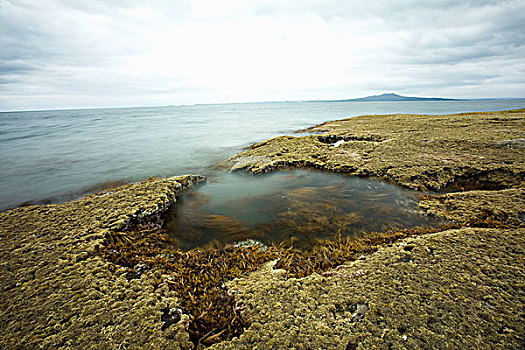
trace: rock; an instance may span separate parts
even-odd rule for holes
[[[186,176],[181,178],[152,179],[136,184],[130,184],[62,204],[24,207],[0,213],[0,275],[0,323],[2,327],[0,334],[0,349],[67,348],[96,348],[103,344],[107,348],[121,348],[133,343],[133,347],[158,349],[167,348],[190,349],[194,347],[183,324],[176,322],[178,316],[174,309],[178,302],[174,295],[154,286],[155,273],[145,272],[139,265],[133,272],[102,261],[97,252],[110,232],[109,227],[122,228],[134,221],[141,221],[152,225],[159,219],[157,214],[173,203],[179,191],[202,178]],[[163,319],[160,305],[172,305]],[[169,329],[161,330],[166,324],[170,325]]]
[[[288,167],[307,167],[367,176],[377,176],[410,188],[422,190],[441,190],[449,186],[468,189],[501,189],[521,185],[525,180],[523,125],[525,121],[525,109],[511,111],[470,113],[441,116],[406,115],[365,116],[331,122],[312,127],[309,131],[326,133],[321,135],[311,135],[292,138],[284,137],[273,138],[233,157],[224,164],[233,170],[243,169],[252,173],[262,173]],[[343,147],[330,147],[339,140],[356,141],[345,143]],[[505,125],[505,129],[491,121],[496,117]]]

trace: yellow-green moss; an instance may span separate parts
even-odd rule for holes
[[[281,136],[251,146],[250,150],[237,154],[222,165],[234,170],[243,169],[253,173],[260,173],[287,167],[308,167],[363,176],[377,176],[407,187],[423,190],[438,190],[448,187],[463,189],[501,189],[521,185],[525,178],[525,150],[523,140],[525,133],[525,109],[511,111],[457,114],[440,116],[418,115],[399,115],[365,116],[328,122],[306,130],[322,134],[301,137]],[[336,140],[345,140],[344,144],[334,147]]]

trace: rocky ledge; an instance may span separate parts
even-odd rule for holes
[[[228,285],[252,312],[255,321],[245,333],[232,341],[216,344],[213,349],[413,349],[522,349],[524,344],[525,271],[523,267],[525,250],[525,229],[505,229],[470,228],[452,230],[403,240],[372,254],[342,265],[325,274],[314,274],[301,279],[287,278],[283,272],[270,266],[245,278],[235,280]]]
[[[1,349],[76,348],[82,349],[151,348],[189,348],[193,346],[184,327],[183,320],[166,331],[162,330],[163,309],[175,307],[179,304],[174,294],[165,284],[155,285],[152,271],[146,272],[144,278],[129,278],[128,271],[105,261],[98,253],[108,233],[121,230],[138,222],[151,226],[156,226],[156,218],[174,202],[178,193],[195,182],[202,181],[202,177],[191,175],[166,179],[151,179],[141,183],[128,185],[58,205],[34,206],[18,208],[0,214],[0,344]]]
[[[427,115],[401,115],[365,116],[328,122],[305,130],[316,134],[300,137],[282,136],[252,145],[250,149],[231,158],[223,164],[232,170],[242,169],[256,174],[286,167],[307,167],[345,173],[360,176],[376,176],[403,186],[423,190],[462,189],[502,189],[521,185],[525,177],[525,109],[510,111],[431,116]]]

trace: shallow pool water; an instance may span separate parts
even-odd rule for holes
[[[416,209],[418,198],[421,193],[396,186],[377,179],[357,177],[318,171],[298,170],[291,170],[256,176],[239,173],[224,173],[210,178],[207,182],[183,194],[178,201],[168,212],[167,228],[176,246],[182,249],[234,243],[249,239],[260,241],[264,243],[279,242],[293,243],[297,247],[306,248],[316,244],[321,240],[333,239],[339,236],[361,236],[369,232],[406,228],[422,225],[438,225],[438,220],[419,214]]]

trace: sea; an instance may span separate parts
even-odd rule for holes
[[[30,204],[58,203],[109,187],[142,180],[156,176],[164,177],[187,174],[201,174],[211,178],[219,176],[214,168],[217,163],[227,159],[253,143],[279,135],[292,134],[296,131],[330,120],[366,115],[407,113],[414,114],[446,114],[464,112],[489,111],[525,108],[525,99],[510,100],[480,100],[385,102],[281,102],[171,106],[157,107],[1,112],[0,120],[0,211]]]

